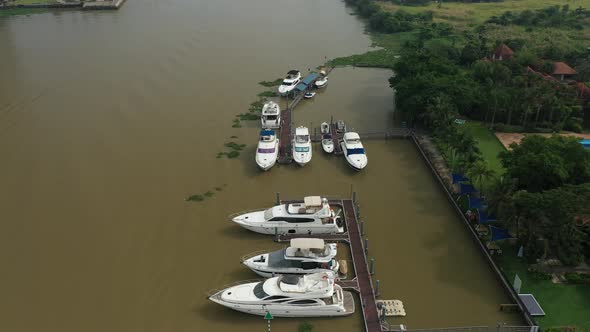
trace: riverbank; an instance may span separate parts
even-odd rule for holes
[[[52,9],[72,9],[95,10],[118,10],[126,0],[108,0],[86,1],[74,1],[52,0],[17,0],[13,1],[10,1],[0,6],[0,17],[14,15],[24,15],[37,13]]]

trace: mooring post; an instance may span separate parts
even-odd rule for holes
[[[356,216],[358,220],[360,217],[360,213],[361,215],[360,210],[360,206],[357,205],[356,208],[356,213],[357,215]]]
[[[275,239],[275,241],[278,242],[279,238],[278,233],[278,229],[276,226],[274,229]]]
[[[375,296],[375,297],[379,297],[380,295],[380,280],[376,280]]]
[[[364,236],[364,221],[362,218],[360,221],[360,232],[361,236]]]
[[[383,306],[381,308],[381,317],[380,317],[382,321],[385,321],[386,313],[386,308],[387,307]]]
[[[374,258],[371,258],[370,261],[370,275],[373,275],[374,273]]]
[[[276,192],[276,204],[274,205],[280,205],[280,192]]]
[[[368,238],[365,238],[365,247],[364,245],[365,249],[365,255],[369,254],[368,253]]]
[[[353,191],[352,194],[352,198],[353,204],[356,204],[357,202],[357,196],[356,191]]]

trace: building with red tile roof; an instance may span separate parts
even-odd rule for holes
[[[501,61],[506,59],[510,59],[514,56],[514,51],[506,45],[502,43],[493,51],[492,56],[492,60],[496,60]]]

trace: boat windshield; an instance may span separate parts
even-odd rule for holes
[[[360,143],[360,139],[356,138],[352,139],[348,139],[347,142],[349,144],[356,144]]]
[[[290,86],[295,82],[290,82],[286,80],[282,82],[282,85],[286,86]]]
[[[273,216],[272,208],[270,209],[268,209],[264,211],[264,218],[265,220],[269,220],[273,218],[274,214]]]
[[[261,281],[255,286],[253,291],[255,296],[260,299],[262,299],[270,295],[264,292],[263,285],[264,285],[264,281]]]
[[[298,152],[309,152],[309,147],[295,147],[295,151]]]
[[[307,143],[309,140],[309,135],[300,135],[296,136],[296,143]]]
[[[275,152],[275,148],[260,148],[256,151],[258,151],[258,153],[273,153]]]
[[[266,115],[265,118],[265,120],[273,120],[273,121],[277,119],[277,116],[275,115]]]
[[[365,154],[365,152],[364,148],[357,148],[355,149],[347,149],[347,155],[360,154]]]

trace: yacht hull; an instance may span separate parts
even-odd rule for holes
[[[245,313],[261,316],[265,316],[269,312],[275,317],[333,317],[350,315],[354,313],[354,305],[350,308],[346,308],[346,305],[333,304],[329,305],[291,305],[269,304],[266,305],[258,304],[229,303],[210,296],[210,300],[228,308]],[[353,297],[349,292],[344,292],[345,296]]]
[[[262,234],[273,235],[275,234],[275,228],[277,234],[304,234],[308,235],[317,234],[333,234],[342,233],[343,229],[338,228],[335,224],[321,225],[300,225],[295,223],[288,225],[255,225],[243,223],[239,223],[242,227],[251,231]],[[269,222],[265,222],[265,224],[269,224]]]

